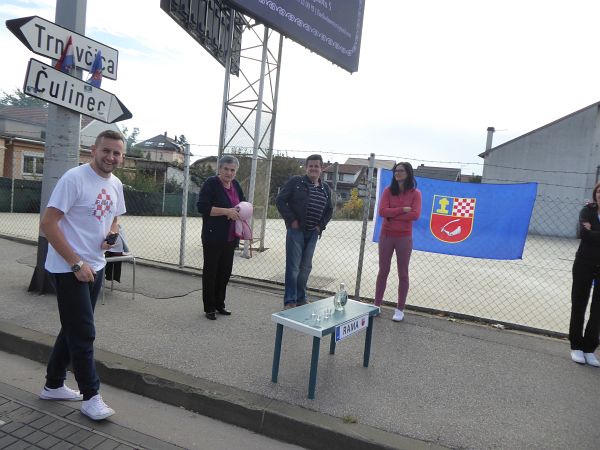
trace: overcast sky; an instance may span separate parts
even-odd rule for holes
[[[348,156],[367,157],[372,152],[382,159],[408,160],[415,164],[460,167],[464,173],[481,173],[482,161],[477,155],[484,150],[487,126],[496,127],[495,146],[600,100],[599,84],[598,25],[600,2],[596,0],[471,0],[366,0],[359,69],[357,73],[350,74],[288,39],[284,40],[275,147],[297,157],[320,151],[327,160],[343,162]],[[142,140],[167,131],[170,136],[185,134],[196,156],[216,154],[219,135],[224,69],[159,8],[160,0],[87,0],[86,35],[119,50],[118,80],[104,79],[102,88],[115,94],[133,112],[133,119],[119,123],[130,128],[140,127]],[[29,58],[47,60],[28,51],[4,26],[0,32],[2,59],[0,89],[9,92],[22,87]],[[1,20],[37,15],[54,22],[55,0],[3,0],[0,6]]]

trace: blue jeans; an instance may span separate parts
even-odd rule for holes
[[[77,280],[73,273],[65,273],[53,274],[52,278],[55,284],[61,325],[61,329],[58,335],[47,366],[46,384],[47,388],[57,388],[63,385],[66,375],[66,368],[70,363],[80,391],[85,401],[97,394],[99,389],[99,379],[96,372],[93,345],[95,338],[94,313],[95,304],[101,289],[104,269],[96,272],[95,282],[83,283]]]
[[[312,267],[312,260],[318,238],[318,234],[317,230],[306,231],[302,229],[298,229],[288,228],[286,238],[286,261],[285,282],[284,305],[291,304],[306,303],[306,286]]]

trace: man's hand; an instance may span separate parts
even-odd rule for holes
[[[589,222],[582,222],[581,224],[585,229],[590,230],[591,230],[591,223]]]
[[[102,241],[101,248],[102,250],[106,251],[115,246],[118,238],[118,233],[116,233],[110,232],[106,239]]]
[[[80,270],[74,273],[74,274],[78,281],[85,283],[93,282],[95,280],[96,272],[85,262],[84,262]]]
[[[299,229],[300,227],[299,223],[297,219],[295,219],[291,222],[290,227],[293,229]]]

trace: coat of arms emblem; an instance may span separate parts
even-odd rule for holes
[[[430,229],[432,234],[438,239],[444,242],[453,243],[461,242],[467,239],[471,233],[473,226],[476,202],[476,198],[463,198],[451,196],[438,195],[434,195],[430,220]]]

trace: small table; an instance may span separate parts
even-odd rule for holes
[[[330,355],[335,353],[336,342],[361,330],[366,327],[365,344],[363,358],[363,366],[368,367],[369,362],[374,316],[380,312],[378,307],[349,299],[343,311],[335,311],[333,307],[333,296],[325,299],[298,307],[285,310],[272,314],[272,319],[277,325],[272,372],[272,381],[276,383],[278,377],[281,349],[283,330],[285,326],[307,334],[313,336],[313,341],[308,393],[308,399],[314,399],[318,361],[321,338],[331,333],[330,350]],[[329,319],[324,319],[324,313],[327,307],[332,309],[333,313]],[[319,315],[321,320],[317,322],[315,317],[311,316],[313,312]]]

